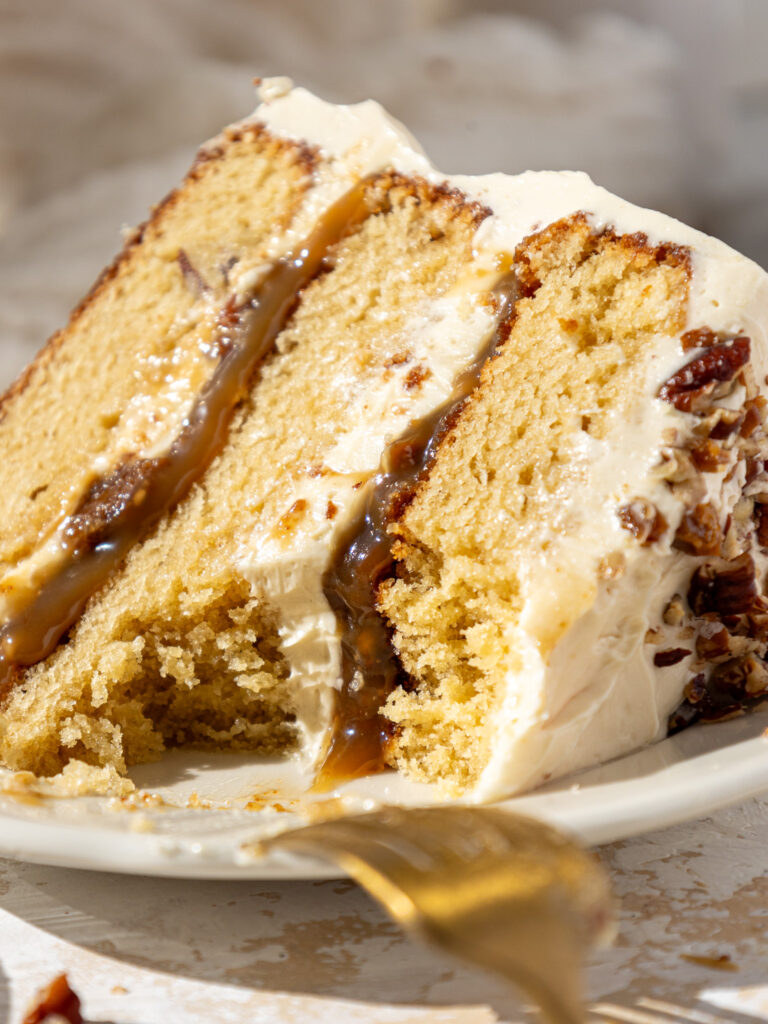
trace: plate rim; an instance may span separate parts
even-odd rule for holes
[[[496,806],[545,820],[589,846],[598,846],[705,817],[725,807],[768,792],[768,730],[753,715],[760,734],[718,744],[692,756],[679,755],[670,763],[664,763],[664,746],[675,738],[668,738],[656,746],[562,780],[544,789],[498,802]],[[155,877],[208,880],[319,880],[345,877],[343,869],[323,860],[274,851],[265,857],[242,855],[242,845],[258,840],[258,827],[264,823],[257,810],[251,823],[228,824],[220,833],[211,830],[179,836],[98,825],[91,820],[81,823],[51,820],[42,822],[14,812],[0,800],[0,856],[47,866]],[[661,757],[660,768],[612,780],[609,775],[632,758],[646,756],[652,763],[654,752]],[[599,781],[584,786],[581,780],[597,776]],[[728,731],[716,733],[718,739],[728,740]],[[722,730],[728,722],[715,727]]]

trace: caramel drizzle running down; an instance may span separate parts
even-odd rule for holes
[[[342,687],[338,696],[333,734],[317,781],[317,789],[329,789],[337,782],[386,770],[387,747],[394,727],[378,713],[388,696],[402,683],[408,688],[408,681],[392,644],[392,631],[376,607],[377,591],[381,582],[394,574],[393,539],[386,527],[401,506],[408,501],[419,481],[432,462],[442,438],[450,428],[467,398],[478,386],[483,366],[506,341],[514,313],[514,306],[521,293],[516,275],[507,273],[494,289],[498,306],[497,326],[486,346],[457,379],[449,399],[426,416],[410,424],[404,433],[385,449],[379,469],[360,512],[341,537],[323,579],[324,592],[341,625]]]
[[[356,184],[323,215],[315,229],[295,252],[276,262],[240,308],[231,299],[221,319],[220,362],[198,397],[178,436],[163,457],[125,460],[110,476],[96,482],[60,530],[61,556],[43,582],[14,597],[20,608],[0,630],[0,699],[21,679],[23,669],[48,658],[68,629],[78,620],[88,600],[104,583],[134,545],[186,495],[224,446],[234,410],[246,395],[255,372],[272,347],[296,305],[298,293],[319,273],[330,248],[356,229],[375,210],[369,198],[371,180],[367,177]]]

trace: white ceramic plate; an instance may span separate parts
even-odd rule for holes
[[[0,854],[43,864],[139,874],[202,878],[330,878],[339,876],[339,870],[317,861],[273,854],[261,855],[253,847],[260,839],[306,822],[308,816],[343,810],[353,813],[383,803],[407,805],[436,803],[438,798],[432,789],[389,774],[349,783],[332,794],[314,798],[307,794],[308,780],[291,763],[259,761],[239,756],[178,752],[132,773],[135,781],[149,797],[127,802],[98,797],[28,799],[0,794]],[[768,790],[768,740],[763,735],[767,715],[758,713],[712,726],[694,727],[653,747],[549,785],[529,795],[506,801],[504,807],[541,818],[572,832],[591,844],[605,843],[705,815],[721,807]]]

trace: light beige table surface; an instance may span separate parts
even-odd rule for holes
[[[462,1022],[520,1021],[527,1019],[505,982],[426,949],[405,937],[361,890],[349,882],[196,882],[140,878],[48,868],[0,860],[0,1022],[19,1024],[24,1006],[39,986],[64,969],[83,998],[87,1020],[123,1024],[214,1024],[321,1022]],[[615,946],[592,957],[587,978],[592,999],[637,1009],[644,999],[667,1001],[681,1008],[678,1019],[701,1022],[768,1020],[768,880],[765,869],[768,844],[768,800],[754,800],[706,819],[605,847],[600,851],[621,900],[621,927]]]

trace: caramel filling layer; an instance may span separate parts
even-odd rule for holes
[[[448,399],[425,417],[413,422],[386,450],[361,511],[341,537],[323,580],[324,592],[341,625],[343,685],[338,696],[334,731],[317,781],[320,788],[330,788],[335,782],[384,770],[392,726],[378,713],[389,695],[400,685],[410,686],[391,642],[391,630],[376,607],[379,583],[394,573],[393,538],[387,527],[411,495],[432,462],[439,444],[450,428],[467,398],[479,385],[482,367],[508,337],[516,301],[521,294],[515,274],[506,274],[494,291],[498,309],[497,327],[486,346],[458,378]]]
[[[370,179],[362,179],[329,209],[303,244],[291,254],[276,262],[241,306],[232,299],[221,315],[220,361],[196,401],[179,434],[165,454],[152,459],[128,458],[109,476],[95,482],[74,512],[59,528],[61,555],[42,580],[14,595],[14,614],[0,629],[0,699],[22,678],[23,670],[48,657],[81,614],[88,600],[105,582],[134,545],[185,496],[223,448],[234,411],[245,396],[262,360],[268,355],[296,305],[299,292],[319,273],[329,249],[355,230],[374,210],[368,199]]]

